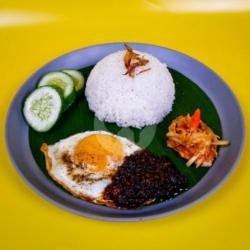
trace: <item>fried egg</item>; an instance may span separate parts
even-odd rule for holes
[[[41,150],[45,156],[47,170],[52,179],[54,180],[75,196],[98,204],[104,204],[108,205],[109,201],[105,200],[103,196],[104,189],[112,182],[112,176],[116,173],[118,168],[124,161],[125,157],[129,156],[137,151],[141,150],[141,148],[127,139],[110,133],[105,131],[86,131],[88,132],[79,133],[64,139],[52,145],[42,144]]]

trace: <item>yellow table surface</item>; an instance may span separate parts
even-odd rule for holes
[[[56,0],[30,1],[0,1],[0,116],[0,188],[1,192],[0,211],[0,248],[5,250],[10,249],[125,249],[187,249],[198,250],[233,249],[250,249],[249,238],[250,210],[250,174],[249,139],[250,106],[249,102],[250,90],[249,72],[250,68],[250,1],[228,0],[211,1],[207,0],[173,1],[156,0],[140,1],[60,1]],[[218,191],[193,207],[174,215],[150,221],[131,223],[113,223],[84,218],[65,211],[49,203],[30,189],[16,172],[9,158],[4,141],[4,136],[6,113],[12,99],[19,88],[32,73],[49,61],[67,52],[90,45],[118,41],[130,41],[156,44],[183,52],[203,62],[219,74],[230,86],[239,100],[245,117],[247,133],[246,143],[242,157],[234,173]]]

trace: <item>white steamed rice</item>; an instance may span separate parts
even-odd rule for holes
[[[161,63],[157,58],[149,54],[143,52],[135,51],[149,60],[149,63],[144,66],[136,68],[135,73],[147,68],[151,68],[151,69],[132,78],[124,74],[126,71],[124,64],[123,58],[126,51],[118,51],[105,57],[97,63],[91,72],[87,80],[85,94],[90,108],[99,120],[109,122],[113,122],[122,127],[130,127],[128,126],[139,128],[149,125],[158,124],[171,111],[175,95],[175,89],[172,77],[165,64]]]

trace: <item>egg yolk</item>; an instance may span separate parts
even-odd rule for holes
[[[107,134],[95,134],[84,138],[76,145],[74,155],[74,161],[78,164],[90,165],[94,168],[93,170],[97,172],[103,171],[106,169],[109,162],[120,163],[123,158],[123,146],[121,142],[115,137]]]

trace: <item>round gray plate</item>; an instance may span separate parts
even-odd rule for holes
[[[220,77],[207,67],[193,58],[173,50],[153,45],[134,43],[129,43],[134,49],[147,52],[155,56],[161,61],[167,63],[167,65],[183,74],[194,82],[206,92],[216,107],[221,120],[224,138],[228,139],[231,143],[229,147],[220,150],[220,155],[211,169],[198,184],[188,191],[172,200],[149,206],[139,209],[127,210],[119,210],[97,205],[78,199],[63,191],[46,178],[37,165],[33,157],[29,146],[28,131],[28,127],[22,116],[21,110],[23,99],[30,91],[34,89],[38,79],[47,72],[67,68],[78,69],[95,64],[105,56],[115,51],[124,49],[123,43],[113,43],[88,47],[64,55],[52,61],[40,69],[27,80],[19,90],[13,100],[8,112],[6,124],[6,142],[9,154],[16,169],[30,187],[46,199],[54,204],[71,212],[84,216],[100,219],[114,221],[133,221],[149,219],[168,215],[186,208],[203,199],[221,185],[230,174],[235,167],[241,154],[244,144],[245,132],[243,116],[239,105],[233,93]]]

